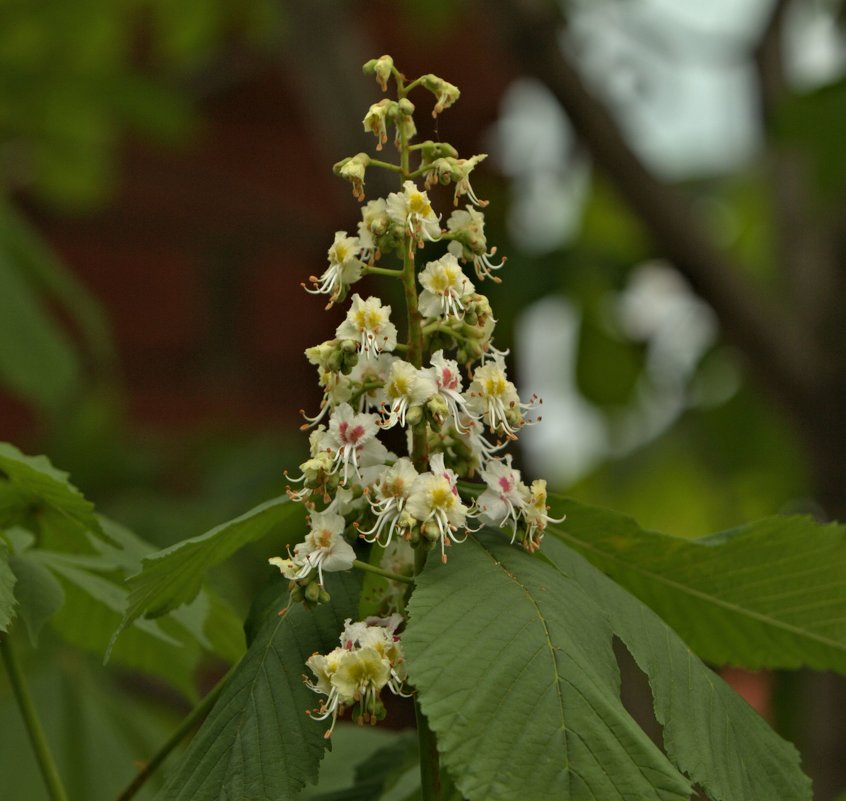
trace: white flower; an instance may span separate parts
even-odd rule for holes
[[[512,528],[512,544],[516,536],[518,520],[526,509],[525,497],[530,492],[521,479],[520,472],[511,466],[512,457],[508,454],[503,461],[495,460],[488,463],[487,468],[479,472],[488,487],[477,500],[477,505],[480,511],[480,519],[495,526],[502,527],[510,520]]]
[[[431,472],[420,475],[406,504],[407,511],[424,526],[428,523],[434,524],[440,541],[442,561],[446,562],[445,547],[450,540],[457,543],[463,541],[457,539],[454,532],[465,525],[468,509],[463,503],[457,489],[456,477],[453,471],[445,468],[443,454],[439,452],[430,458]]]
[[[546,503],[547,497],[547,485],[545,480],[539,479],[533,481],[530,489],[527,493],[524,515],[527,527],[526,536],[522,546],[530,552],[537,550],[540,546],[546,526],[550,523],[562,523],[566,516],[559,518],[551,518],[548,514],[549,508]]]
[[[431,366],[430,370],[434,378],[438,393],[442,396],[448,408],[455,427],[460,431],[465,430],[463,422],[468,416],[472,416],[468,409],[465,398],[461,395],[462,389],[462,379],[458,365],[456,361],[444,358],[442,350],[438,350],[432,356],[430,362]]]
[[[292,558],[273,557],[268,559],[268,563],[279,568],[282,575],[289,580],[295,580],[302,570],[302,565],[298,563]]]
[[[399,530],[399,524],[405,505],[419,475],[408,457],[402,457],[386,469],[374,485],[376,499],[368,499],[372,510],[376,516],[376,521],[371,529],[359,533],[368,542],[378,541],[382,545],[386,546],[390,544],[394,533]],[[383,543],[380,538],[387,529],[386,539]]]
[[[270,559],[269,563],[277,566],[285,577],[291,580],[299,580],[307,577],[313,570],[317,570],[319,583],[323,586],[323,571],[334,572],[350,569],[356,557],[355,552],[342,536],[346,525],[344,518],[333,512],[312,512],[310,519],[311,529],[303,541],[295,546],[292,558],[286,559],[275,557]]]
[[[399,193],[389,193],[387,200],[387,211],[389,216],[401,231],[406,231],[417,240],[424,238],[434,241],[440,238],[440,230],[439,217],[434,213],[426,192],[420,191],[414,183],[410,180],[403,183],[403,191]]]
[[[397,358],[388,353],[381,353],[377,356],[359,360],[348,376],[351,383],[356,386],[356,393],[359,397],[358,403],[360,412],[379,409],[388,401],[384,389],[392,364]]]
[[[353,622],[351,618],[345,619],[345,626],[340,637],[341,647],[350,650],[356,647],[371,647],[379,653],[384,655],[389,652],[394,652],[398,638],[395,631],[403,621],[402,615],[394,614],[388,617],[369,617],[363,621]]]
[[[387,418],[383,420],[382,428],[390,428],[398,423],[405,427],[407,410],[411,407],[423,404],[436,393],[436,386],[433,376],[427,371],[418,369],[404,360],[396,359],[391,365],[385,386],[385,394],[391,405]]]
[[[335,490],[334,496],[329,504],[325,507],[324,512],[331,512],[346,518],[348,514],[364,505],[363,496],[356,497],[354,492],[350,489],[339,485]]]
[[[310,668],[316,678],[316,682],[305,681],[306,685],[314,692],[328,696],[318,710],[309,710],[307,714],[320,721],[332,715],[332,724],[325,734],[327,738],[331,736],[340,711],[347,705],[354,703],[353,697],[342,696],[338,687],[331,681],[350,652],[342,648],[336,648],[325,656],[318,653],[312,654],[306,662],[306,666]]]
[[[479,200],[472,188],[469,178],[470,174],[477,164],[486,158],[487,154],[480,154],[468,159],[460,159],[448,156],[435,159],[427,167],[426,187],[428,188],[436,183],[447,184],[453,181],[454,187],[454,205],[458,205],[459,198],[466,194],[471,201],[477,206],[483,207],[488,205],[488,201]]]
[[[332,723],[324,736],[330,738],[338,717],[346,707],[358,704],[362,714],[357,722],[375,722],[384,716],[385,710],[380,697],[381,690],[387,686],[394,694],[408,696],[402,687],[405,678],[404,657],[396,630],[402,619],[398,614],[387,618],[368,618],[364,621],[354,623],[348,618],[340,638],[341,645],[326,655],[315,653],[305,662],[315,676],[315,682],[306,679],[306,685],[313,691],[326,697],[318,709],[308,711],[308,715],[320,721],[332,716]]]
[[[472,261],[477,277],[481,280],[488,278],[498,283],[500,279],[491,273],[501,268],[505,262],[504,258],[499,264],[495,264],[490,260],[496,253],[495,247],[488,252],[486,238],[484,232],[484,215],[479,211],[468,205],[464,210],[454,210],[447,221],[447,228],[454,240],[449,243],[448,250],[463,261]]]
[[[318,424],[332,407],[349,400],[353,393],[353,387],[350,378],[334,371],[319,369],[319,385],[324,388],[324,395],[321,401],[318,413],[313,416],[308,416],[303,409],[299,411],[307,422],[300,429],[306,429]]]
[[[354,294],[346,318],[336,329],[337,339],[355,341],[366,356],[371,354],[376,355],[381,351],[392,351],[397,345],[397,329],[390,321],[391,306],[383,306],[379,298],[372,296],[363,301],[358,294]]]
[[[515,430],[524,423],[522,411],[530,406],[521,403],[514,384],[507,378],[504,360],[501,354],[497,352],[492,360],[476,368],[473,379],[466,393],[469,408],[483,418],[488,427],[493,431],[500,430],[510,438],[515,437]]]
[[[421,314],[427,318],[451,315],[462,317],[465,307],[462,299],[474,292],[474,287],[464,274],[455,256],[449,252],[439,259],[428,263],[419,275],[419,280],[424,289],[420,294],[418,303]]]
[[[497,458],[497,454],[508,446],[508,440],[494,444],[488,441],[484,435],[484,427],[477,417],[468,416],[460,418],[460,427],[456,426],[456,435],[459,439],[470,451],[481,469],[484,469],[491,460]]]
[[[310,516],[311,529],[303,541],[294,547],[294,557],[295,561],[301,558],[309,566],[318,570],[319,584],[323,584],[323,571],[334,572],[351,569],[356,556],[354,550],[344,539],[343,534],[346,524],[344,518],[333,512],[313,512]]]
[[[315,287],[311,288],[303,284],[306,291],[312,294],[326,294],[330,296],[330,305],[346,291],[347,287],[361,278],[363,265],[359,257],[360,253],[360,243],[358,237],[349,237],[345,231],[337,231],[332,245],[328,251],[329,266],[320,278],[311,275],[309,280]]]
[[[342,403],[334,409],[330,419],[328,435],[323,442],[333,456],[333,465],[332,472],[337,472],[343,467],[342,485],[347,483],[351,464],[355,473],[364,484],[362,469],[383,463],[389,452],[376,438],[378,418],[372,414],[356,414],[348,403]]]

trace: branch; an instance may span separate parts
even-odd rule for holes
[[[745,352],[754,371],[792,405],[801,404],[817,383],[819,357],[816,346],[784,309],[776,305],[743,276],[741,269],[704,234],[690,208],[688,199],[675,189],[655,178],[629,146],[616,122],[604,104],[587,89],[560,44],[561,19],[553,4],[536,0],[491,0],[486,7],[495,11],[514,57],[526,72],[544,82],[563,107],[598,169],[606,175],[666,257],[684,274],[697,292],[711,305],[720,320],[727,339]]]
[[[837,300],[842,295],[838,283],[837,248],[825,215],[820,215],[815,203],[806,165],[801,153],[794,152],[786,145],[775,140],[769,148],[770,179],[782,269],[788,281],[798,315],[807,330],[825,332],[833,319],[841,315]],[[789,94],[784,68],[783,38],[785,22],[792,0],[776,0],[753,52],[753,59],[756,70],[761,123],[765,134],[770,134],[777,125],[779,109]]]
[[[759,98],[761,113],[765,126],[770,125],[775,110],[785,94],[786,88],[783,60],[783,31],[786,14],[792,0],[775,0],[772,10],[753,52],[754,60],[758,76]]]

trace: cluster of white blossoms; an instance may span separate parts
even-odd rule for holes
[[[482,202],[470,185],[470,175],[484,155],[461,160],[453,146],[439,142],[410,143],[416,132],[409,92],[419,86],[435,95],[434,116],[458,100],[458,88],[432,74],[407,82],[387,55],[364,66],[384,90],[389,79],[396,81],[398,98],[373,104],[364,119],[364,129],[374,133],[379,151],[388,140],[389,125],[394,127],[399,164],[381,162],[362,153],[335,164],[335,172],[352,183],[354,196],[363,202],[367,169],[388,169],[399,177],[399,190],[363,204],[355,234],[336,231],[323,275],[310,277],[306,291],[327,296],[328,307],[346,300],[351,287],[371,275],[399,283],[405,302],[406,342],[400,340],[393,309],[377,296],[354,293],[333,338],[306,350],[306,357],[317,369],[323,395],[319,410],[302,428],[310,429],[310,455],[287,493],[309,509],[310,533],[287,556],[270,559],[291,583],[292,600],[315,604],[328,601],[323,574],[358,567],[388,571],[387,559],[397,560],[397,547],[413,550],[418,571],[428,551],[435,549],[446,564],[447,550],[484,525],[501,528],[530,553],[538,548],[549,521],[545,480],[525,484],[505,449],[527,422],[538,401],[522,402],[507,372],[505,355],[492,345],[495,322],[489,303],[464,271],[469,266],[477,280],[493,279],[506,260],[494,263],[495,249],[487,245]],[[328,697],[315,715],[324,719],[357,702],[364,719],[376,720],[380,714],[379,691],[386,685],[397,693],[402,685],[401,650],[395,634],[399,619],[390,624],[350,624],[344,632],[370,632],[347,641],[329,655],[315,655],[308,661],[317,679],[310,687]],[[428,193],[438,185],[452,185],[455,207],[446,219],[435,211]],[[406,591],[394,585],[384,598],[383,614],[403,611]],[[374,544],[368,563],[356,562],[355,542]],[[370,642],[390,633],[391,652]]]
[[[380,696],[382,689],[386,687],[395,695],[408,695],[403,689],[405,674],[403,657],[396,631],[403,618],[396,614],[386,618],[373,617],[354,623],[348,618],[340,638],[340,646],[325,655],[314,653],[306,663],[316,680],[305,682],[311,691],[326,697],[317,709],[308,711],[310,715],[318,720],[333,719],[324,736],[330,738],[338,717],[347,708],[353,707],[353,717],[359,724],[368,723],[374,724],[385,717],[385,709]]]

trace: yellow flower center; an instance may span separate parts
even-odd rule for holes
[[[455,497],[449,485],[445,482],[437,486],[432,489],[430,495],[431,507],[448,510],[455,504]]]
[[[418,214],[424,216],[428,216],[432,214],[432,208],[425,194],[418,192],[410,194],[408,204],[409,212],[413,214]]]
[[[496,397],[505,394],[507,387],[507,381],[501,374],[486,378],[483,383],[483,385],[486,395],[493,397]]]

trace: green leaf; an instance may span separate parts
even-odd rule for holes
[[[121,619],[127,605],[127,591],[119,573],[102,575],[104,565],[100,558],[35,549],[27,553],[31,559],[50,569],[59,580],[65,595],[66,603],[52,618],[52,627],[66,642],[101,656],[109,645],[111,636]],[[201,655],[199,644],[178,622],[171,620],[156,621],[140,620],[131,625],[112,653],[113,660],[119,664],[165,679],[190,698],[195,695],[194,671]]]
[[[79,361],[68,337],[48,313],[0,241],[0,384],[21,399],[36,404],[44,409],[56,409],[68,401],[79,384],[81,373]]]
[[[332,750],[325,754],[320,766],[319,782],[317,787],[302,791],[297,801],[370,801],[381,797],[383,790],[393,782],[393,778],[409,767],[417,767],[418,746],[416,732],[408,731],[398,733],[382,727],[362,727],[349,723],[340,722],[336,726],[331,739]]]
[[[95,533],[103,534],[100,524],[95,515],[93,505],[70,483],[68,474],[55,468],[45,456],[26,456],[9,443],[0,443],[0,472],[5,474],[12,486],[16,488],[34,504],[40,504],[48,507],[62,517],[66,518]]]
[[[612,631],[604,613],[573,581],[548,564],[510,546],[502,536],[485,532],[451,551],[448,566],[431,561],[421,576],[409,604],[410,620],[403,638],[411,681],[418,690],[420,703],[436,736],[443,761],[461,793],[471,801],[512,801],[516,799],[553,798],[563,801],[667,800],[688,801],[692,788],[626,712],[621,702],[619,673],[612,649]]]
[[[32,645],[37,647],[39,634],[43,626],[64,604],[65,596],[61,584],[44,565],[26,555],[26,554],[10,556],[9,564],[17,579],[15,594],[19,604],[19,615],[26,627]]]
[[[751,669],[809,667],[846,673],[846,536],[842,525],[821,525],[802,517],[771,517],[713,537],[689,540],[644,530],[629,518],[564,499],[555,501],[556,514],[567,513],[565,524],[549,528],[550,533],[572,547],[657,612],[702,659],[718,664],[731,664]]]
[[[130,588],[129,603],[124,617],[112,640],[113,644],[126,627],[143,615],[150,617],[159,616],[193,600],[201,589],[204,577],[208,570],[226,559],[241,547],[264,536],[297,514],[302,514],[302,508],[289,502],[287,496],[268,501],[233,520],[216,527],[202,535],[176,544],[144,559],[141,572],[127,579]]]
[[[137,771],[137,763],[155,752],[178,722],[163,714],[163,705],[151,702],[150,696],[130,695],[127,684],[104,672],[100,666],[76,652],[50,650],[48,646],[37,651],[21,648],[20,655],[31,693],[69,798],[87,801],[114,801],[119,788],[125,787]],[[3,778],[1,797],[10,801],[50,801],[17,705],[4,676],[0,675],[0,774]],[[150,781],[150,790],[161,786],[160,776],[154,775]],[[141,801],[152,797],[143,790],[136,798]]]
[[[791,744],[778,737],[766,722],[733,690],[695,656],[676,633],[657,615],[570,549],[551,538],[545,538],[542,554],[579,583],[583,589],[606,610],[615,634],[620,637],[649,679],[654,699],[656,719],[663,725],[663,746],[674,764],[716,801],[810,801],[812,783],[801,771],[798,752]]]
[[[333,602],[311,611],[298,604],[281,617],[277,612],[287,603],[288,585],[276,576],[258,596],[251,615],[255,636],[247,652],[226,685],[220,697],[160,795],[157,801],[230,801],[243,798],[252,801],[285,801],[295,798],[306,782],[316,782],[319,762],[328,741],[322,736],[327,724],[311,720],[304,711],[315,706],[315,696],[302,681],[305,660],[315,651],[327,652],[337,646],[344,619],[355,615],[358,585],[355,577],[347,572],[326,577]]]
[[[382,798],[385,791],[394,786],[403,773],[411,769],[416,770],[419,778],[417,734],[413,731],[404,733],[369,755],[355,768],[353,784],[348,787],[318,794],[305,796],[311,801],[369,801]],[[325,759],[320,771],[321,787],[324,781],[324,774],[329,763],[336,761],[336,736],[340,727],[336,727],[336,731],[332,738],[333,746],[332,753]]]
[[[0,541],[0,632],[7,632],[11,623],[15,616],[16,601],[14,592],[16,577],[9,564],[9,555],[6,545]]]

